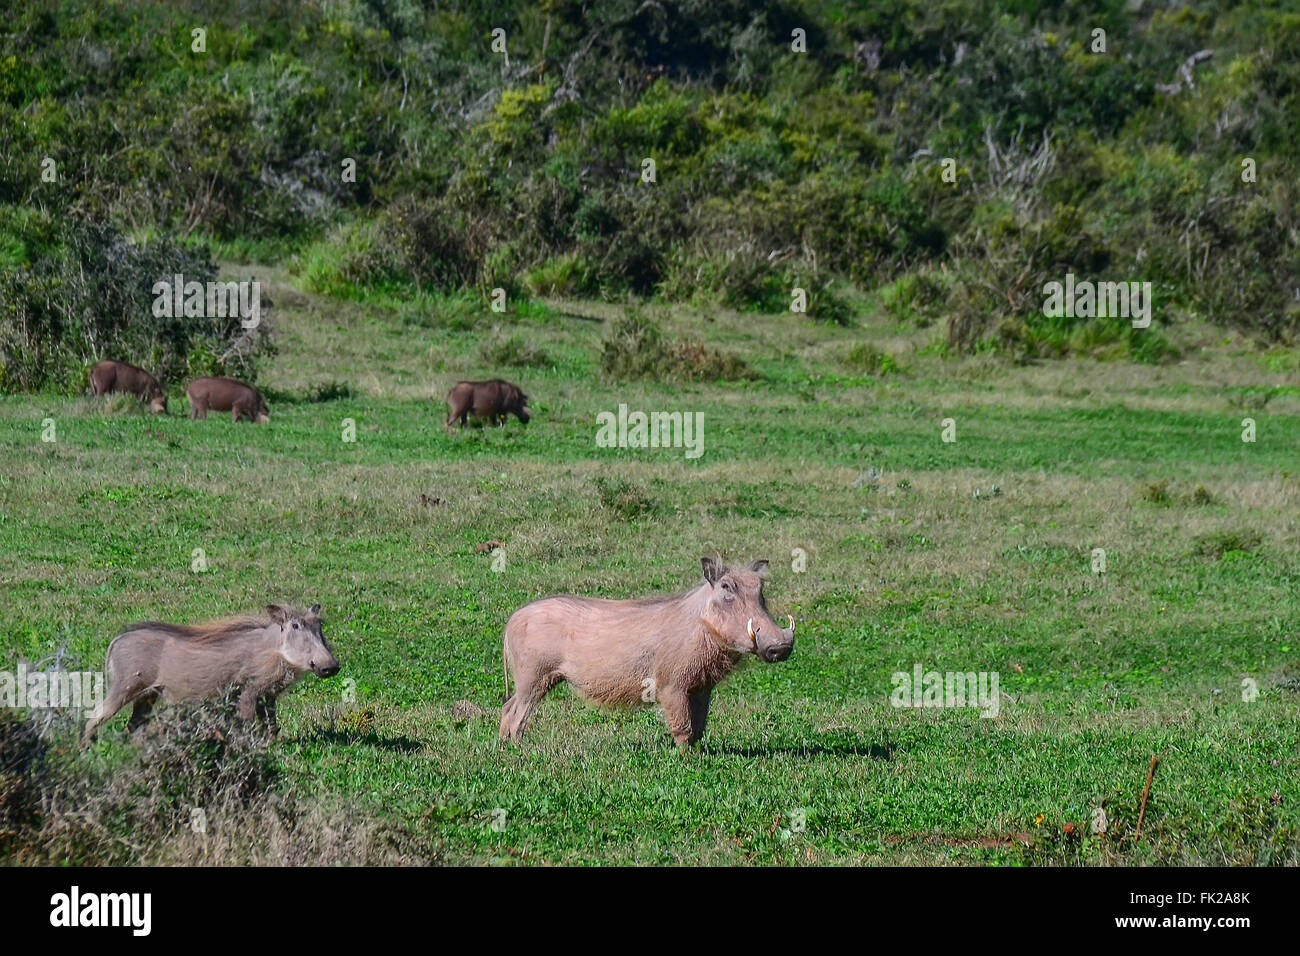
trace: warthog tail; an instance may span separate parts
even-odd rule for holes
[[[502,703],[507,702],[510,698],[509,673],[507,659],[507,647],[506,642],[503,638],[502,654],[503,666],[503,676],[505,687],[505,696]]]

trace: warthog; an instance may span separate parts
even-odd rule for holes
[[[115,392],[134,394],[154,414],[165,414],[167,410],[167,397],[157,379],[145,370],[129,363],[106,359],[99,362],[90,371],[91,396],[98,397]]]
[[[499,426],[504,424],[508,413],[513,414],[525,425],[529,422],[531,410],[526,407],[528,398],[519,387],[500,379],[484,381],[460,381],[447,394],[449,412],[445,425],[448,430],[458,418],[463,429],[470,415],[480,418],[488,418]]]
[[[257,423],[269,422],[269,409],[261,394],[252,386],[232,378],[224,377],[203,377],[193,380],[188,387],[187,392],[191,407],[189,416],[193,419],[206,419],[208,410],[232,411],[232,420],[237,423],[241,417]]]
[[[278,732],[275,710],[276,698],[308,671],[324,679],[338,672],[339,664],[324,638],[319,604],[308,611],[268,604],[265,615],[225,619],[194,626],[149,622],[132,624],[111,642],[104,661],[109,685],[104,703],[86,725],[81,747],[88,746],[97,728],[128,704],[135,704],[127,728],[135,732],[145,723],[156,700],[212,699],[234,684],[241,687],[237,714],[246,721],[260,714],[272,736]]]
[[[712,690],[750,653],[769,663],[787,659],[794,647],[794,618],[784,630],[771,619],[762,592],[768,561],[757,561],[744,569],[729,569],[718,559],[702,558],[704,581],[694,589],[676,595],[638,600],[609,600],[554,595],[531,603],[516,611],[507,622],[502,649],[507,695],[512,671],[516,689],[503,706],[499,738],[521,740],[533,710],[551,689],[565,680],[589,702],[615,706],[661,704],[670,732],[683,751],[704,736]]]

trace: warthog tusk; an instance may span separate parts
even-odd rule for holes
[[[747,634],[752,641],[757,645],[757,638],[752,623],[752,617],[747,622]]]
[[[794,619],[792,615],[787,614],[788,622],[788,629],[793,633],[795,627],[795,623]]]

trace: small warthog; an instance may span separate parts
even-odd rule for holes
[[[193,419],[206,419],[209,409],[221,412],[232,411],[232,421],[237,422],[242,418],[259,423],[269,422],[269,409],[261,394],[252,386],[232,378],[224,377],[201,377],[191,382],[186,392],[191,406],[189,416]]]
[[[757,561],[745,569],[728,569],[721,560],[702,558],[704,581],[692,590],[676,595],[639,600],[604,600],[563,595],[544,598],[518,609],[507,622],[502,650],[507,695],[512,672],[516,691],[505,703],[500,722],[500,739],[521,739],[533,711],[551,689],[565,680],[586,701],[609,706],[661,705],[671,734],[683,751],[703,737],[713,690],[749,653],[771,663],[787,659],[794,647],[794,619],[790,616],[788,629],[782,629],[770,618],[762,592],[768,561]]]
[[[503,380],[494,379],[486,381],[460,381],[447,394],[449,412],[445,425],[449,430],[455,420],[459,419],[461,427],[465,427],[469,417],[488,418],[496,425],[504,425],[508,413],[516,416],[525,426],[530,418],[531,411],[526,405],[528,398],[519,387]]]
[[[157,379],[145,370],[129,363],[107,359],[99,362],[90,371],[91,396],[99,397],[116,391],[135,395],[154,414],[165,414],[167,410],[167,397]]]
[[[235,618],[188,626],[148,621],[131,625],[111,641],[104,663],[109,685],[103,704],[87,724],[81,746],[88,746],[97,728],[128,704],[135,704],[127,728],[133,732],[145,723],[156,700],[209,699],[217,697],[234,684],[241,688],[237,714],[247,721],[260,714],[272,735],[278,732],[275,711],[276,698],[308,671],[324,679],[338,672],[339,664],[324,638],[319,604],[308,611],[268,604],[265,615]]]

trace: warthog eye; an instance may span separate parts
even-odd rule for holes
[[[292,625],[293,629],[299,629],[299,623],[295,621]]]

